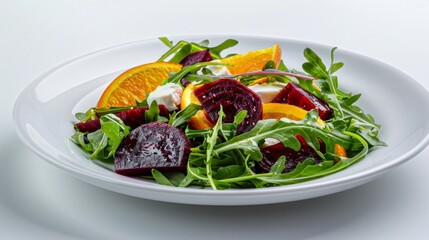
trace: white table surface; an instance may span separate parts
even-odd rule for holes
[[[87,53],[121,43],[166,35],[199,34],[239,34],[273,36],[318,42],[362,53],[386,62],[403,70],[429,89],[428,69],[429,47],[429,1],[422,0],[392,1],[361,0],[357,1],[270,1],[229,1],[225,0],[209,1],[112,1],[2,0],[0,4],[0,96],[1,100],[0,175],[0,239],[252,239],[429,239],[429,147],[401,167],[368,184],[343,192],[323,197],[295,202],[262,206],[222,207],[192,206],[151,201],[122,195],[95,187],[77,179],[43,161],[22,144],[15,134],[12,121],[13,104],[21,90],[35,78],[50,68],[60,63]]]

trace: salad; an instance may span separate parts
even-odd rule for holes
[[[277,45],[244,53],[222,54],[227,48],[230,52],[238,42],[233,39],[228,39],[216,46],[210,46],[208,39],[198,43],[182,41],[174,43],[165,37],[160,37],[161,42],[169,49],[158,59],[127,70],[114,79],[104,91],[96,104],[85,112],[75,114],[77,120],[73,124],[75,132],[71,138],[90,158],[111,166],[116,173],[127,176],[153,179],[160,184],[179,187],[197,186],[208,187],[217,190],[233,188],[260,188],[292,184],[319,178],[342,170],[364,158],[373,148],[387,145],[378,138],[380,128],[371,115],[365,113],[356,103],[362,95],[344,92],[339,86],[339,80],[334,74],[344,66],[343,62],[335,62],[334,55],[336,48],[332,48],[329,66],[310,48],[302,49],[306,61],[302,65],[303,72],[285,65],[282,59],[281,47]]]

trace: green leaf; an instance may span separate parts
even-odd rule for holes
[[[159,37],[159,41],[160,39],[162,43],[163,42],[167,47],[172,48],[173,46],[172,41],[170,41],[167,37],[163,36],[165,37]]]
[[[209,43],[209,40],[205,39],[206,40],[201,41],[198,45],[202,47],[208,47]]]
[[[304,51],[304,57],[309,61],[303,64],[303,70],[310,74],[311,76],[322,79],[326,79],[329,77],[327,73],[326,67],[321,59],[314,51],[307,47]]]
[[[237,126],[243,122],[247,115],[247,110],[241,110],[241,111],[237,113],[237,114],[234,118],[233,124]]]
[[[175,127],[177,127],[189,121],[198,111],[202,109],[202,107],[198,105],[192,103],[182,110],[174,114],[171,114],[170,117],[169,124]]]
[[[130,127],[126,126],[125,125],[116,115],[111,114],[100,117],[100,121],[101,127],[101,131],[107,136],[109,148],[108,156],[106,157],[114,156],[114,154],[122,141],[123,138],[129,134]]]
[[[186,175],[178,185],[178,187],[186,187],[192,184],[196,179],[195,180],[192,176],[191,178],[191,175]]]
[[[209,50],[211,54],[214,59],[218,59],[222,58],[220,54],[221,54],[221,52],[238,44],[238,41],[233,39],[228,39],[226,40],[217,46],[210,48],[209,49]]]
[[[345,104],[350,106],[354,104],[361,96],[361,94],[358,94],[354,95],[346,99],[345,100],[344,102]]]
[[[224,167],[220,167],[215,173],[213,177],[213,178],[218,179],[223,179],[232,178],[240,176],[244,173],[245,169],[244,170],[243,166],[237,165],[231,165]]]
[[[183,41],[179,41],[177,44],[171,47],[170,48],[170,49],[157,60],[157,62],[161,62],[168,58],[171,55],[175,53],[181,49],[184,46],[189,43]]]
[[[267,62],[263,68],[263,70],[272,69],[276,69],[276,65],[275,65],[274,61],[271,60]]]
[[[184,41],[180,41],[175,45],[165,37],[161,37],[160,39],[166,46],[170,48],[169,50],[158,59],[158,62],[165,61],[169,56],[173,55],[169,61],[177,63],[181,61],[185,57],[191,53],[198,51],[205,50],[209,50],[211,54],[214,59],[220,59],[221,57],[220,53],[226,49],[234,46],[239,42],[233,39],[228,39],[223,42],[217,46],[213,47],[208,47],[209,41],[204,39],[202,42],[198,43]]]
[[[80,121],[84,121],[87,117],[88,116],[84,113],[79,112],[75,114],[75,117]]]
[[[97,117],[97,113],[96,108],[89,108],[85,113],[79,112],[75,114],[75,116],[79,121],[80,122],[84,122],[98,118]]]
[[[269,172],[274,174],[275,175],[281,174],[285,168],[286,158],[285,156],[281,156],[272,166]]]
[[[319,79],[325,79],[329,90],[327,91],[331,94],[325,94],[322,99],[328,102],[330,106],[334,111],[334,118],[338,119],[342,119],[344,116],[343,110],[341,106],[340,102],[337,96],[342,92],[338,90],[337,85],[336,79],[331,75],[331,71],[328,71],[325,65],[321,59],[314,51],[307,47],[304,51],[304,55],[308,62],[305,62],[302,66],[304,71],[308,72],[312,76]],[[334,63],[334,52],[336,48],[331,49],[331,65],[330,70],[332,68],[336,68],[340,67],[340,64],[335,67],[331,67]],[[318,94],[313,91],[312,93],[318,95]]]
[[[152,101],[150,105],[148,110],[145,111],[144,115],[145,121],[145,123],[153,122],[158,120],[160,111],[159,108],[158,103],[156,101]]]
[[[279,71],[289,72],[289,71],[283,60],[281,60],[278,68]]]
[[[175,186],[170,180],[159,171],[155,169],[151,169],[152,176],[153,176],[156,182],[162,185],[171,186]]]
[[[100,130],[94,131],[96,132],[89,133],[87,137],[89,142],[91,143],[92,148],[92,152],[90,156],[91,159],[98,157],[99,153],[101,153],[103,149],[107,147],[108,141],[107,136]]]
[[[297,165],[294,171],[289,173],[276,175],[275,177],[260,177],[259,179],[264,181],[268,183],[272,183],[278,185],[283,185],[290,184],[307,181],[329,175],[337,172],[342,170],[359,161],[365,157],[368,152],[369,147],[366,141],[358,135],[353,133],[348,132],[344,132],[344,134],[350,136],[357,141],[359,141],[363,147],[357,154],[349,158],[345,158],[341,161],[335,164],[333,161],[324,161],[317,165],[313,165],[313,159],[308,159],[302,163]]]
[[[280,121],[272,120],[260,120],[253,129],[248,132],[244,133],[233,138],[226,142],[221,143],[215,146],[214,151],[217,155],[235,149],[243,150],[245,154],[250,155],[251,159],[256,160],[262,160],[262,155],[258,144],[267,138],[273,138],[277,139],[287,146],[298,150],[300,145],[295,136],[296,133],[304,137],[307,142],[309,141],[315,146],[319,146],[316,136],[325,142],[334,142],[338,143],[346,148],[352,144],[351,139],[348,137],[339,133],[329,132],[326,131],[319,126],[315,124],[310,125],[306,124],[302,121],[294,121],[286,119],[281,119]],[[331,147],[333,150],[333,146],[329,144],[327,148]],[[315,136],[312,138],[308,137],[310,136]]]
[[[190,44],[186,44],[171,58],[169,62],[176,63],[180,63],[181,61],[182,60],[191,53],[192,49],[192,45]]]
[[[329,70],[330,73],[332,74],[340,69],[344,66],[344,63],[340,62],[332,64]]]
[[[218,133],[222,127],[222,121],[225,116],[224,112],[223,111],[222,105],[221,105],[219,110],[217,123],[215,125],[212,129],[212,131],[211,135],[207,136],[207,144],[208,144],[206,152],[206,164],[207,178],[209,183],[211,187],[216,191],[217,187],[215,180],[213,179],[212,162],[212,158],[213,158],[212,154],[219,155],[213,152],[213,150],[217,143],[218,135]]]
[[[113,162],[113,157],[123,138],[129,134],[130,128],[123,123],[123,121],[113,114],[108,114],[101,116],[100,121],[101,129],[94,132],[88,133],[82,133],[78,131],[73,135],[71,139],[86,152],[88,153],[91,159],[96,159]]]
[[[163,85],[167,83],[174,83],[179,84],[181,79],[185,77],[188,74],[192,72],[195,72],[201,68],[207,66],[212,65],[225,66],[228,64],[216,62],[202,62],[196,64],[187,66],[183,68],[178,72],[174,74],[168,78],[163,81],[162,84]]]

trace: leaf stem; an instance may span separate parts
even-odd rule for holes
[[[216,180],[219,182],[224,183],[230,183],[243,181],[260,178],[263,177],[273,177],[274,175],[274,173],[261,173],[263,174],[258,174],[248,175],[232,178],[224,179],[220,180]]]

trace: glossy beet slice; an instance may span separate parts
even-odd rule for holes
[[[133,129],[139,126],[144,123],[144,119],[145,111],[149,109],[146,107],[142,108],[139,108],[122,111],[118,113],[114,114],[117,116],[123,121],[125,125],[130,126],[132,130]],[[81,132],[92,132],[96,131],[101,128],[100,121],[99,119],[94,119],[96,120],[91,120],[83,123],[79,123],[75,124],[75,127]],[[169,112],[167,108],[163,105],[159,105],[160,115],[165,117],[169,117]]]
[[[168,124],[159,122],[153,122],[144,124],[130,132],[130,133],[122,142],[116,151],[114,164],[116,173],[129,176],[144,175],[150,175],[153,168],[164,172],[171,171],[186,171],[186,167],[190,149],[190,142],[182,131]]]
[[[273,100],[272,102],[277,103],[285,103],[297,106],[302,108],[308,111],[313,109],[317,109],[319,113],[319,117],[324,120],[328,119],[332,116],[333,110],[323,101],[312,94],[308,92],[295,83],[289,82],[279,93]]]
[[[298,163],[302,162],[308,158],[313,158],[316,164],[321,163],[321,158],[317,154],[314,149],[310,147],[302,136],[298,135],[295,136],[301,144],[301,148],[298,152],[288,147],[285,147],[282,143],[278,143],[261,149],[263,156],[262,161],[258,162],[256,168],[258,172],[269,172],[273,164],[277,161],[280,156],[286,156],[285,173],[288,172],[293,171]],[[321,152],[325,152],[325,146],[323,142],[319,140],[320,148]]]
[[[179,63],[183,65],[183,67],[195,64],[201,62],[208,62],[213,60],[213,59],[209,51],[208,50],[204,50],[202,51],[198,51],[190,54],[183,59],[183,60]]]
[[[246,86],[235,80],[227,79],[219,79],[219,80],[203,85],[195,90],[195,96],[198,98],[207,114],[207,117],[212,124],[216,123],[218,118],[218,114],[221,105],[226,116],[224,120],[225,123],[231,123],[238,112],[242,110],[247,110],[247,115],[243,122],[237,127],[237,133],[242,133],[251,130],[262,117],[262,103],[260,97]]]

